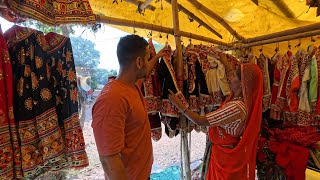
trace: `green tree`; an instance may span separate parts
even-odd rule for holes
[[[72,45],[73,53],[75,61],[75,65],[78,67],[83,67],[90,68],[94,69],[97,68],[100,63],[100,52],[95,49],[95,45],[92,41],[85,39],[81,37],[70,37]]]

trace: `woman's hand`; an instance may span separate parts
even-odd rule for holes
[[[169,89],[170,90],[168,90],[170,94],[169,95],[169,99],[171,103],[177,107],[180,111],[181,112],[183,112],[186,108],[185,106],[179,98]]]

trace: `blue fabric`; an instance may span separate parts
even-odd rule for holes
[[[153,180],[180,180],[181,175],[180,174],[181,171],[179,166],[173,166],[171,167],[170,167],[163,171],[159,173],[155,173],[151,174],[150,179]]]

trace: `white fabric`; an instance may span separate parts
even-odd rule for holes
[[[208,90],[210,94],[221,91],[225,95],[229,95],[231,92],[227,79],[224,65],[218,60],[216,58],[209,56],[208,55],[208,59],[211,69],[210,67],[206,74],[206,80],[208,88]]]

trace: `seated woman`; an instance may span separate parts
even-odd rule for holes
[[[225,65],[227,74],[230,81],[230,86],[232,93],[220,107],[218,110],[212,112],[202,116],[186,108],[180,100],[172,93],[169,98],[172,103],[189,119],[200,126],[210,126],[208,135],[213,144],[210,157],[206,179],[213,180],[249,179],[251,180],[255,179],[256,155],[257,142],[261,124],[262,114],[263,80],[263,76],[262,72],[257,65],[249,63],[247,64],[242,64],[236,71],[233,71],[230,64],[228,63],[226,55],[221,53],[220,56],[220,61]]]

